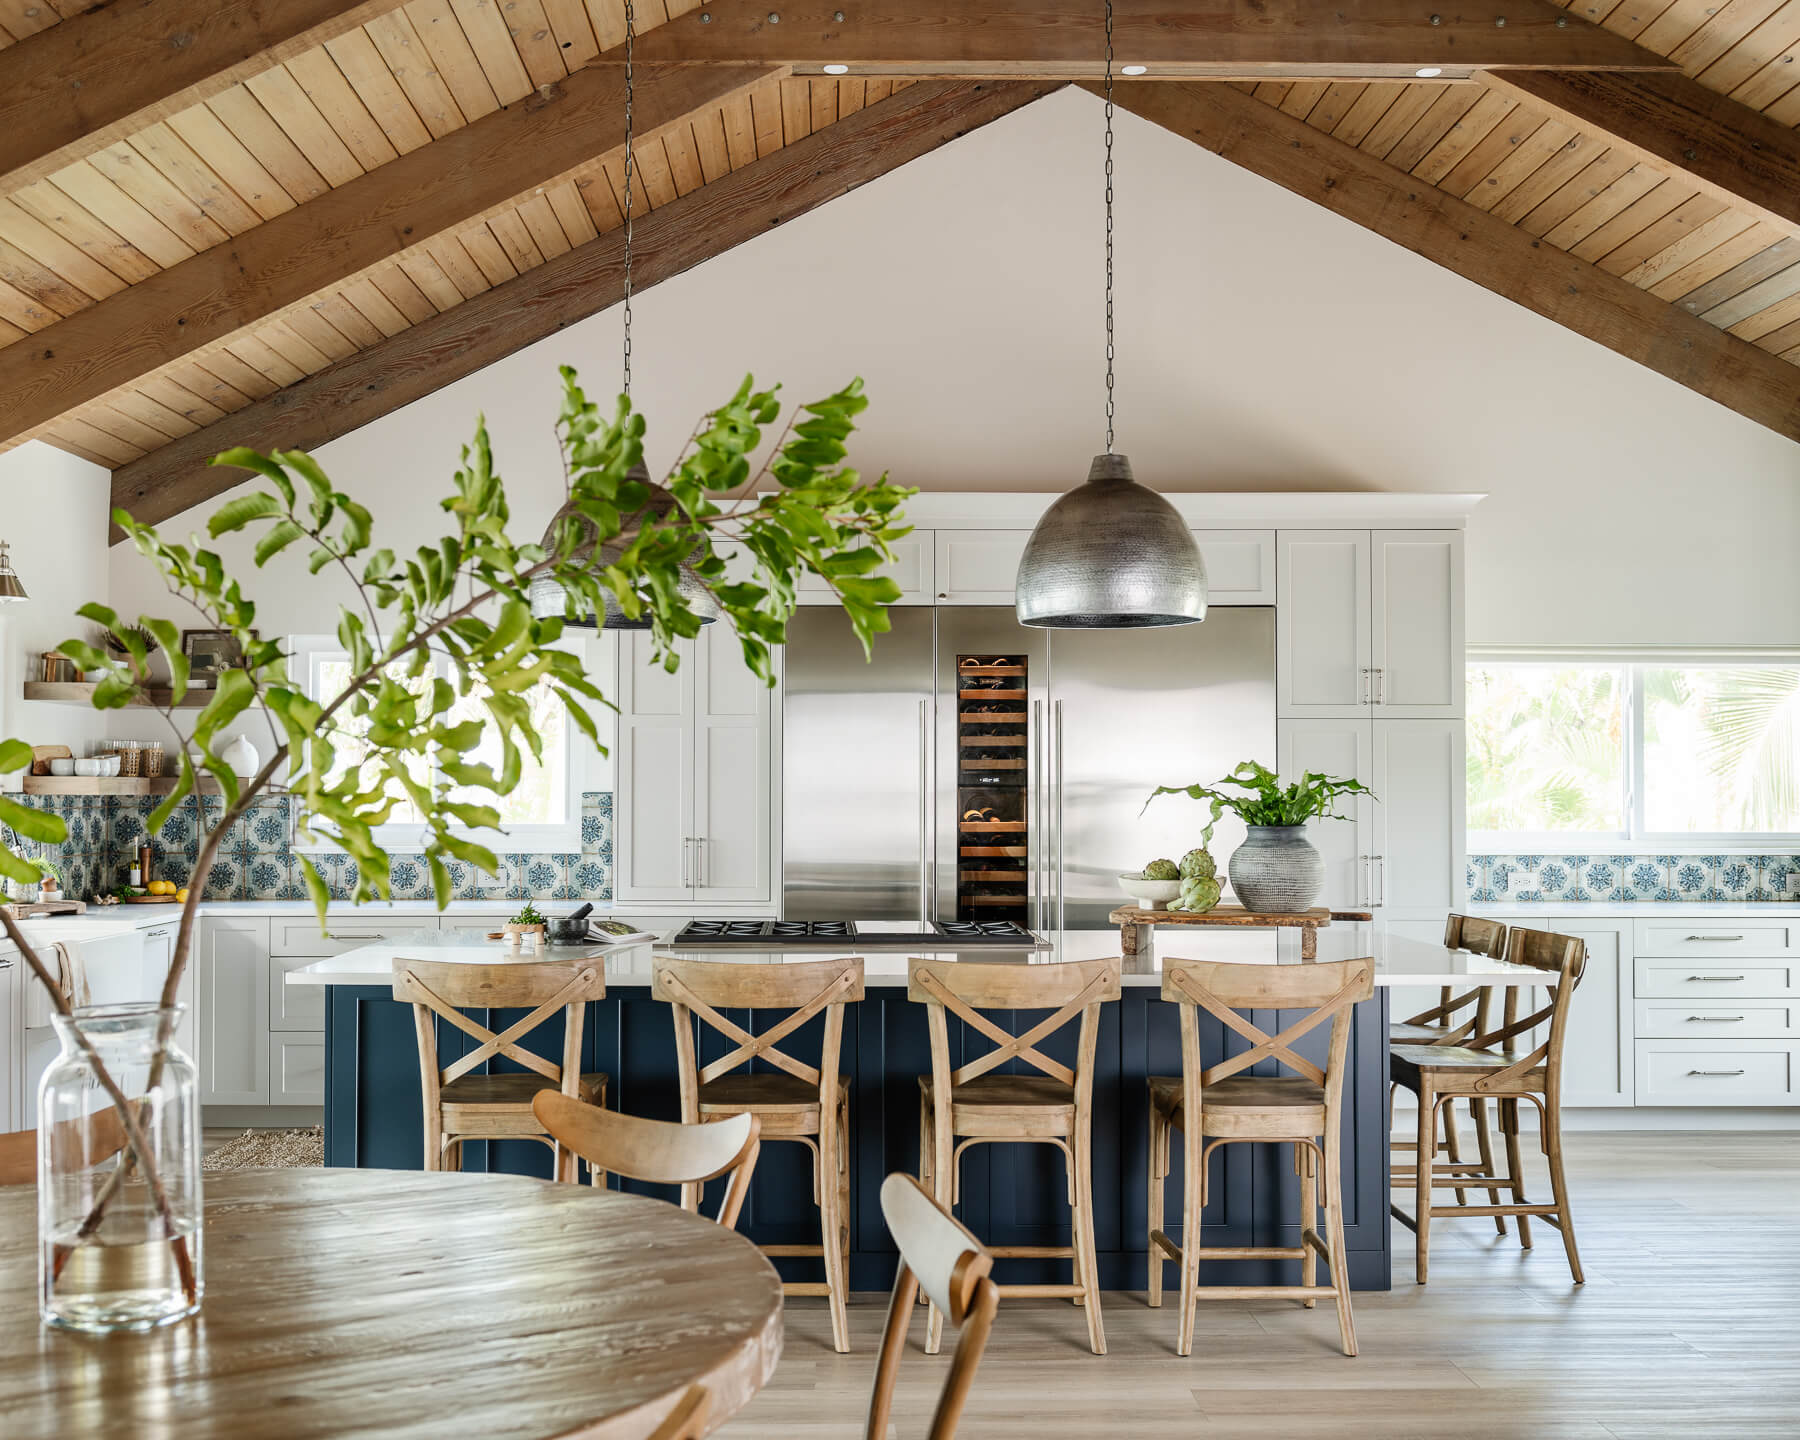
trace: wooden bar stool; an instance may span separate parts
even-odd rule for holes
[[[1163,962],[1162,998],[1179,1006],[1183,1075],[1150,1078],[1149,1305],[1161,1306],[1164,1257],[1180,1265],[1179,1355],[1191,1354],[1197,1299],[1293,1298],[1309,1308],[1324,1295],[1335,1299],[1344,1354],[1357,1354],[1345,1249],[1341,1184],[1341,1101],[1353,1006],[1373,994],[1373,960],[1291,965],[1238,964],[1170,958]],[[1204,1247],[1200,1243],[1209,1158],[1222,1144],[1241,1143],[1292,1143],[1301,1177],[1301,1244],[1297,1246]],[[1198,1286],[1201,1260],[1281,1259],[1302,1261],[1300,1286]],[[1178,1247],[1162,1230],[1171,1136],[1177,1130],[1183,1136],[1184,1182],[1183,1243]],[[1209,1067],[1201,1064],[1198,1013],[1202,1008],[1251,1042],[1251,1048]],[[1302,1009],[1310,1012],[1272,1036],[1237,1012],[1248,1009]],[[1322,1068],[1290,1046],[1327,1020],[1331,1023],[1326,1064]],[[1241,1074],[1264,1059],[1276,1059],[1298,1074],[1274,1076]],[[1316,1259],[1326,1260],[1332,1284],[1316,1285]],[[1315,1206],[1323,1204],[1325,1235],[1315,1225]]]
[[[927,1440],[953,1440],[995,1316],[1001,1292],[990,1278],[994,1256],[911,1176],[893,1173],[885,1179],[881,1192],[882,1215],[901,1255],[883,1336],[865,1431],[866,1440],[887,1440],[895,1381],[916,1297],[923,1292],[959,1332],[957,1347],[943,1384]]]
[[[1478,985],[1458,995],[1450,985],[1442,988],[1438,1005],[1404,1020],[1389,1023],[1389,1044],[1455,1045],[1489,1028],[1492,988]],[[1507,927],[1498,921],[1452,913],[1447,916],[1443,947],[1500,960],[1505,954]],[[1476,1133],[1479,1163],[1467,1167],[1485,1173],[1493,1170],[1493,1149],[1486,1102],[1478,1099],[1468,1101]],[[1463,1166],[1454,1102],[1443,1106],[1443,1151],[1449,1160],[1436,1166],[1439,1173],[1456,1174]],[[1390,1150],[1410,1155],[1416,1151],[1416,1141],[1390,1142]],[[1506,1234],[1505,1217],[1494,1217],[1500,1234]],[[1393,1084],[1389,1086],[1389,1116],[1391,1132]],[[1459,1204],[1467,1198],[1464,1189],[1456,1192]],[[1498,1191],[1489,1191],[1492,1202],[1499,1203]]]
[[[687,1122],[749,1112],[760,1120],[762,1142],[787,1141],[803,1144],[812,1155],[814,1200],[821,1213],[821,1245],[774,1244],[760,1247],[769,1256],[821,1256],[826,1282],[784,1282],[784,1294],[828,1297],[835,1350],[848,1353],[849,1152],[848,1131],[849,1079],[838,1071],[845,1005],[864,998],[864,961],[856,958],[777,964],[687,961],[658,956],[653,963],[653,993],[671,1004],[680,1078],[682,1117]],[[805,1064],[779,1048],[782,1041],[820,1014],[824,1028],[818,1065]],[[696,1058],[695,1019],[732,1042],[734,1049],[701,1067]],[[720,1012],[726,1009],[792,1011],[763,1034],[754,1035]],[[699,1186],[684,1186],[683,1207],[698,1210]],[[759,1061],[774,1068],[747,1072],[738,1067]]]
[[[1521,990],[1534,987],[1508,987],[1500,1028],[1470,1037],[1465,1045],[1391,1045],[1390,1078],[1416,1093],[1420,1105],[1415,1165],[1392,1169],[1392,1187],[1415,1190],[1415,1211],[1411,1216],[1392,1204],[1391,1214],[1416,1232],[1416,1282],[1426,1284],[1431,1220],[1461,1216],[1517,1216],[1522,1248],[1531,1248],[1529,1217],[1540,1216],[1560,1229],[1574,1283],[1583,1283],[1564,1174],[1560,1122],[1562,1065],[1569,1007],[1586,965],[1586,947],[1582,939],[1516,927],[1509,935],[1505,960],[1546,973],[1547,1003],[1529,1016],[1519,1016]],[[1448,1176],[1422,1158],[1435,1147],[1436,1111],[1458,1097],[1498,1100],[1507,1161],[1506,1174],[1490,1168],[1478,1175],[1461,1166]],[[1540,1112],[1541,1147],[1548,1160],[1553,1199],[1548,1205],[1526,1199],[1519,1140],[1519,1101],[1535,1103]],[[1510,1191],[1511,1203],[1433,1205],[1433,1189],[1488,1188]],[[1547,1033],[1528,1054],[1501,1048],[1508,1041],[1527,1036],[1548,1021]]]
[[[537,1093],[549,1089],[597,1105],[604,1105],[609,1078],[603,1073],[580,1073],[585,1005],[605,998],[604,962],[594,959],[482,964],[450,963],[398,958],[393,963],[393,998],[412,1004],[418,1040],[424,1116],[423,1169],[460,1169],[463,1141],[524,1138],[540,1141],[552,1148],[555,1178],[573,1181],[577,1162],[540,1124],[531,1105]],[[560,1012],[566,1024],[560,1065],[521,1047],[517,1042]],[[441,1017],[479,1042],[474,1050],[439,1069],[435,1015]],[[464,1009],[490,1010],[529,1007],[531,1012],[498,1033],[462,1014]],[[501,1055],[525,1067],[522,1073],[474,1073],[487,1062]]]
[[[741,1114],[697,1124],[684,1124],[620,1114],[546,1090],[533,1099],[533,1111],[552,1137],[590,1164],[590,1183],[598,1188],[608,1173],[650,1183],[684,1186],[698,1184],[729,1174],[732,1178],[716,1219],[727,1228],[735,1228],[753,1173],[759,1149],[759,1122],[753,1114]]]
[[[910,960],[908,998],[928,1006],[933,1074],[920,1077],[921,1180],[946,1210],[957,1202],[960,1159],[970,1146],[987,1143],[1032,1143],[1056,1146],[1066,1158],[1072,1246],[990,1246],[987,1252],[998,1258],[1070,1258],[1074,1268],[1070,1285],[1000,1285],[1000,1296],[1056,1296],[1084,1305],[1093,1353],[1106,1354],[1093,1226],[1092,1094],[1101,1004],[1121,998],[1121,960],[1115,958],[1081,962],[1035,964]],[[947,1018],[952,1013],[996,1047],[956,1069],[951,1066]],[[1050,1058],[1036,1047],[1079,1017],[1078,1058],[1073,1069]],[[1054,1010],[1053,1014],[1016,1036],[1003,1028],[983,1010]],[[944,1315],[934,1304],[928,1323],[926,1352],[938,1353]],[[1015,1058],[1042,1073],[1034,1075],[992,1073]]]

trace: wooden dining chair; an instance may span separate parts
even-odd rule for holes
[[[553,1091],[542,1091],[532,1100],[533,1111],[541,1125],[561,1146],[589,1163],[591,1183],[599,1186],[608,1172],[648,1183],[683,1186],[700,1184],[730,1173],[732,1178],[716,1219],[727,1228],[735,1228],[758,1156],[760,1122],[755,1115],[745,1114],[694,1124],[668,1122],[612,1112]]]
[[[535,1097],[546,1089],[602,1106],[609,1079],[603,1072],[581,1073],[580,1063],[586,1004],[605,998],[604,963],[596,958],[489,964],[450,963],[396,957],[393,963],[393,997],[412,1005],[417,1035],[423,1102],[423,1169],[460,1169],[463,1141],[531,1138],[551,1147],[555,1178],[575,1180],[576,1158],[545,1131],[532,1109]],[[518,1042],[560,1013],[565,1021],[560,1064],[523,1048]],[[440,1017],[478,1042],[469,1052],[439,1067],[436,1017]],[[527,1007],[529,1013],[496,1033],[462,1012]],[[480,1073],[479,1067],[502,1056],[524,1067],[523,1071]]]
[[[35,1130],[0,1134],[0,1186],[30,1184],[35,1183],[37,1174],[37,1134]]]
[[[1564,1172],[1560,1119],[1563,1059],[1569,1008],[1586,966],[1586,945],[1579,938],[1515,927],[1509,934],[1505,960],[1544,973],[1548,1001],[1530,1015],[1520,1016],[1521,992],[1541,987],[1507,986],[1501,1024],[1458,1045],[1398,1045],[1390,1047],[1390,1076],[1419,1098],[1417,1154],[1423,1158],[1434,1146],[1437,1110],[1456,1098],[1497,1099],[1507,1162],[1504,1175],[1492,1167],[1478,1175],[1461,1166],[1451,1176],[1424,1162],[1392,1169],[1392,1187],[1415,1190],[1415,1210],[1410,1215],[1394,1204],[1390,1213],[1415,1231],[1417,1283],[1426,1284],[1431,1221],[1460,1216],[1516,1216],[1522,1248],[1531,1248],[1529,1217],[1538,1216],[1559,1228],[1574,1282],[1583,1283]],[[1548,1161],[1553,1201],[1547,1204],[1527,1200],[1520,1152],[1519,1117],[1521,1100],[1536,1104],[1540,1117],[1540,1145]],[[1434,1189],[1490,1189],[1509,1191],[1509,1203],[1434,1205]],[[1505,1047],[1510,1040],[1529,1044],[1532,1033],[1547,1024],[1541,1040],[1527,1052]]]
[[[1294,1298],[1310,1309],[1320,1297],[1335,1299],[1343,1353],[1357,1355],[1343,1224],[1341,1145],[1343,1088],[1354,1005],[1373,994],[1374,962],[1370,959],[1291,965],[1229,963],[1170,958],[1163,961],[1162,999],[1178,1005],[1184,1073],[1178,1077],[1150,1077],[1149,1305],[1161,1306],[1165,1259],[1180,1265],[1179,1355],[1191,1354],[1198,1299]],[[1301,1243],[1297,1246],[1208,1247],[1201,1244],[1210,1157],[1222,1145],[1245,1143],[1292,1143],[1300,1176]],[[1200,1260],[1299,1259],[1302,1269],[1299,1286],[1198,1286]],[[1182,1134],[1184,1193],[1182,1241],[1178,1246],[1162,1229],[1173,1133]],[[1201,1009],[1250,1042],[1249,1048],[1209,1066],[1202,1066],[1198,1017]],[[1242,1010],[1307,1010],[1272,1036],[1243,1016]],[[1331,1025],[1323,1067],[1291,1048],[1299,1039],[1328,1021]],[[1297,1073],[1284,1076],[1242,1073],[1266,1059]],[[1332,1283],[1316,1284],[1316,1264],[1323,1258]],[[1318,1206],[1324,1207],[1324,1234],[1317,1225]]]
[[[920,1177],[947,1211],[959,1198],[960,1159],[977,1144],[1049,1144],[1060,1150],[1066,1161],[1072,1244],[1068,1246],[992,1246],[988,1253],[1001,1258],[1068,1258],[1073,1272],[1070,1284],[1002,1285],[1000,1295],[1068,1297],[1085,1308],[1092,1352],[1106,1354],[1095,1241],[1092,1162],[1093,1082],[1101,1005],[1121,998],[1121,962],[1117,957],[1092,961],[1032,964],[910,959],[908,997],[927,1006],[933,1074],[920,1077]],[[952,1015],[994,1044],[987,1052],[953,1068],[947,1022]],[[1069,1067],[1042,1053],[1040,1044],[1079,1020],[1076,1065]],[[999,1025],[986,1011],[1047,1010],[1054,1012],[1016,1035]],[[944,1311],[934,1304],[928,1322],[926,1352],[938,1353]],[[1038,1074],[998,1073],[1012,1059],[1032,1067]]]
[[[845,1005],[864,998],[864,963],[861,957],[768,964],[681,960],[660,956],[653,960],[652,991],[672,1006],[683,1121],[748,1113],[759,1118],[761,1140],[796,1142],[811,1152],[814,1199],[821,1213],[821,1244],[772,1244],[761,1247],[769,1256],[820,1256],[825,1269],[825,1282],[784,1282],[784,1294],[828,1298],[835,1350],[848,1353],[850,1165],[848,1128],[849,1078],[838,1071]],[[781,1048],[782,1043],[813,1018],[823,1016],[819,1063],[803,1062]],[[726,1010],[785,1010],[790,1012],[759,1035],[724,1014]],[[696,1022],[721,1035],[731,1048],[702,1066],[697,1057]],[[684,1208],[698,1209],[699,1187],[691,1184],[682,1191]]]
[[[108,1105],[90,1113],[80,1125],[66,1127],[65,1132],[85,1145],[85,1153],[78,1158],[72,1155],[65,1161],[60,1156],[58,1164],[81,1169],[97,1164],[124,1149],[127,1143],[126,1130],[115,1109]],[[0,1134],[0,1186],[37,1183],[39,1131],[26,1130]]]
[[[880,1194],[883,1216],[901,1255],[882,1340],[865,1431],[866,1440],[886,1440],[895,1383],[915,1301],[921,1291],[930,1298],[933,1313],[946,1315],[959,1338],[928,1433],[928,1440],[952,1440],[985,1348],[1002,1291],[990,1278],[995,1253],[985,1247],[911,1176],[897,1173],[887,1176]]]
[[[1389,1044],[1454,1045],[1488,1029],[1492,991],[1489,986],[1477,985],[1458,994],[1452,986],[1442,986],[1438,1005],[1389,1026]],[[1499,959],[1505,954],[1507,928],[1503,922],[1455,913],[1447,915],[1443,948]],[[1453,1174],[1464,1168],[1455,1104],[1447,1102],[1443,1109],[1441,1152],[1448,1160],[1437,1164],[1438,1173]],[[1492,1171],[1494,1155],[1486,1101],[1477,1099],[1468,1101],[1477,1142],[1478,1163],[1471,1162],[1467,1168],[1481,1172]],[[1415,1154],[1416,1140],[1390,1141],[1390,1150],[1409,1155]],[[1394,1083],[1389,1084],[1389,1117],[1391,1130]],[[1505,1217],[1494,1217],[1500,1234],[1506,1234]],[[1467,1198],[1464,1189],[1456,1192],[1459,1204]],[[1498,1204],[1498,1191],[1489,1191],[1492,1201]]]

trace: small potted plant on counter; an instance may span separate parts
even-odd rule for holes
[[[533,902],[527,901],[504,927],[503,932],[509,949],[518,949],[527,935],[533,935],[532,948],[540,948],[545,944],[546,919]]]
[[[1345,795],[1374,794],[1363,782],[1307,771],[1300,780],[1283,788],[1276,773],[1248,759],[1214,785],[1159,786],[1145,803],[1165,794],[1180,794],[1209,802],[1212,823],[1226,810],[1238,816],[1247,825],[1247,839],[1229,858],[1228,873],[1234,892],[1246,909],[1261,913],[1297,913],[1312,907],[1324,880],[1324,861],[1305,834],[1309,819],[1349,819],[1337,813],[1337,802]]]

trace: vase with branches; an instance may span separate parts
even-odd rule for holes
[[[59,1016],[117,1143],[68,1224],[41,1227],[44,1318],[70,1324],[58,1307],[58,1282],[81,1246],[104,1243],[109,1212],[127,1191],[161,1225],[176,1289],[166,1319],[197,1309],[202,1287],[198,1252],[171,1199],[148,1125],[169,1067],[177,990],[193,950],[197,912],[226,834],[258,798],[277,790],[288,795],[297,839],[335,847],[356,862],[351,892],[336,898],[310,855],[296,860],[322,927],[328,902],[391,899],[390,859],[378,831],[404,805],[421,824],[420,851],[440,909],[453,896],[451,862],[496,874],[500,863],[483,834],[502,827],[494,801],[518,783],[524,755],[543,756],[529,696],[547,686],[591,743],[602,746],[596,714],[611,704],[564,639],[566,625],[612,609],[649,627],[663,665],[678,667],[676,642],[700,632],[691,574],[736,633],[749,668],[772,685],[771,648],[783,641],[802,572],[826,581],[867,649],[899,590],[876,572],[902,534],[904,490],[847,465],[847,442],[866,403],[860,381],[798,408],[765,451],[764,434],[782,415],[776,392],[746,381],[697,425],[660,488],[642,483],[644,420],[625,397],[604,413],[565,366],[557,431],[567,502],[543,541],[518,541],[484,421],[461,454],[440,539],[405,556],[375,545],[372,515],[304,452],[227,451],[212,462],[260,475],[266,486],[228,500],[209,518],[209,537],[250,531],[257,569],[300,546],[311,574],[334,573],[345,595],[335,625],[350,676],[334,694],[308,694],[281,643],[257,635],[256,604],[216,550],[168,539],[119,510],[113,519],[177,601],[238,641],[244,664],[223,672],[187,736],[175,724],[189,681],[176,622],[147,614],[130,621],[95,603],[78,612],[105,634],[101,646],[72,640],[63,647],[96,681],[95,708],[150,707],[173,732],[181,765],[171,792],[145,822],[152,833],[185,804],[199,812],[200,834],[159,1004],[155,1053],[136,1093],[128,1093],[81,1025],[67,971],[45,957],[2,908],[0,922]],[[64,820],[0,794],[0,818],[19,843],[0,846],[0,874],[35,882],[42,872],[21,849],[62,843]],[[252,714],[264,718],[277,744],[253,775],[241,779],[222,757],[229,731]],[[529,590],[546,578],[563,589],[565,614],[533,617]],[[0,772],[30,764],[29,744],[0,741]],[[152,691],[149,654],[165,652],[168,688]],[[65,1151],[40,1133],[40,1179]],[[727,573],[726,549],[749,556],[750,573]],[[498,764],[471,758],[478,746],[498,740]],[[86,1164],[105,1146],[76,1145]]]

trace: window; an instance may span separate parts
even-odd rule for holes
[[[500,810],[504,838],[492,831],[472,832],[472,839],[495,850],[539,852],[574,852],[579,850],[581,754],[571,740],[580,732],[569,722],[564,703],[547,684],[541,684],[529,693],[534,722],[544,743],[541,761],[523,750],[520,781],[504,795],[473,791],[452,791],[459,798],[475,798]],[[339,694],[350,677],[348,657],[325,638],[311,645],[303,638],[295,642],[295,672],[304,675],[306,692],[315,698]],[[418,810],[401,792],[389,823],[377,828],[377,841],[390,850],[418,849],[424,838]],[[500,768],[501,748],[498,738],[490,729],[468,758]],[[459,698],[449,715],[452,724],[486,715],[478,693]],[[363,762],[354,741],[339,743],[334,778]],[[425,674],[407,683],[420,694],[434,677]],[[438,660],[435,673],[451,679],[448,661]]]
[[[1468,825],[1472,838],[1499,845],[1547,845],[1587,839],[1665,844],[1687,839],[1761,844],[1800,835],[1800,662],[1653,664],[1625,661],[1508,660],[1474,659],[1468,669]]]

